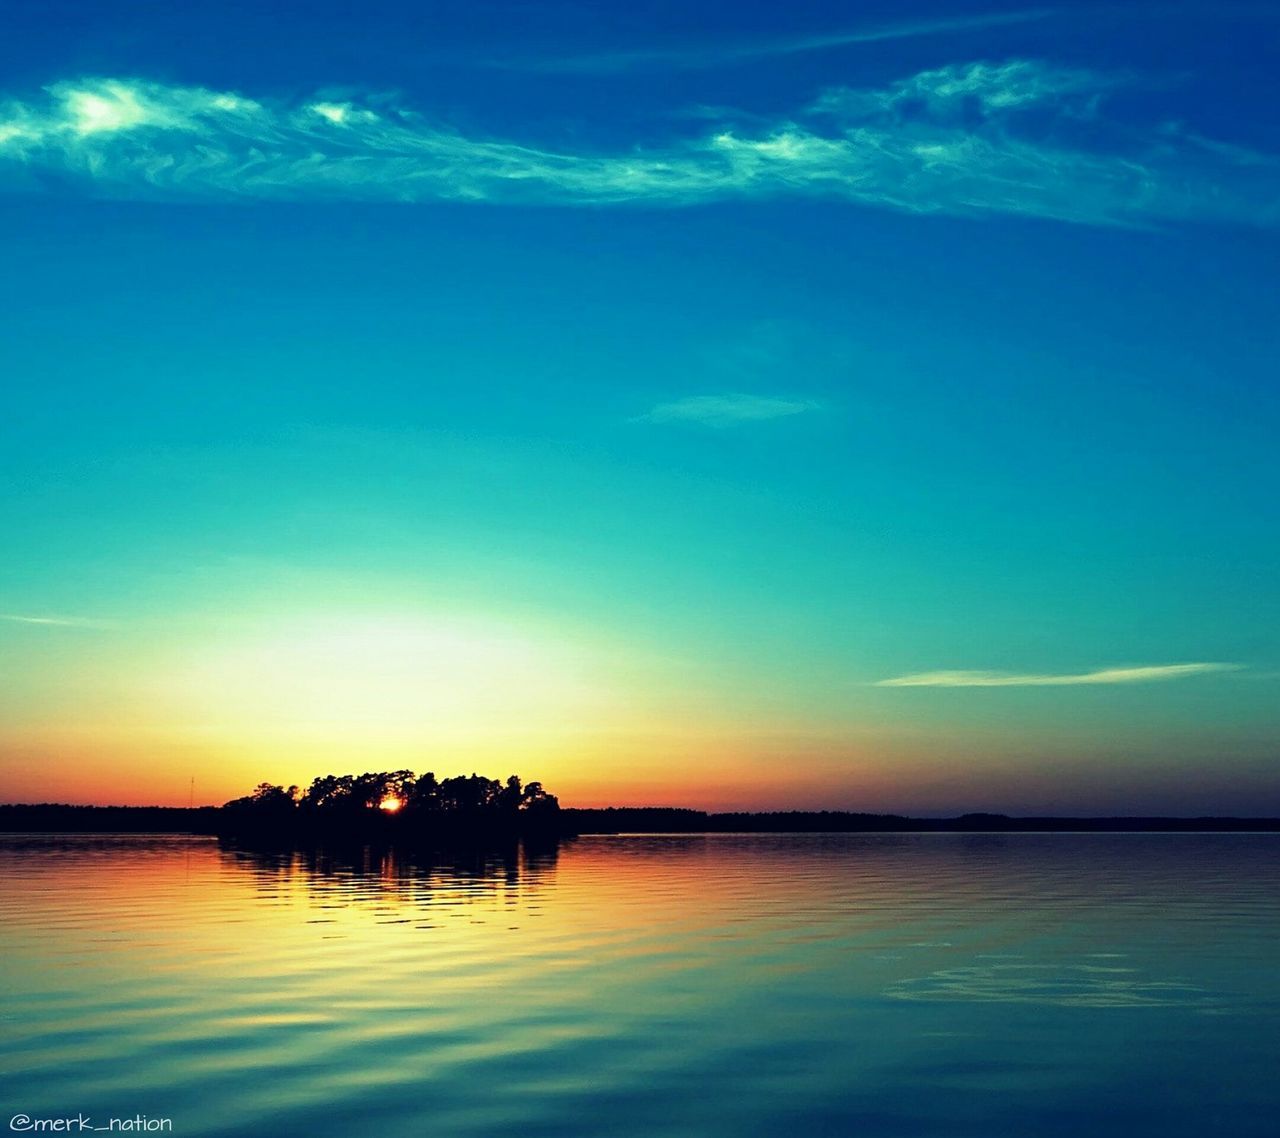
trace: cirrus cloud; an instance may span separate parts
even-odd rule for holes
[[[817,409],[820,404],[811,400],[729,393],[730,394],[692,396],[666,403],[659,404],[635,421],[654,423],[686,422],[718,427],[782,418]]]
[[[1198,662],[1193,663],[1110,668],[1080,673],[1022,673],[974,670],[951,670],[909,674],[878,681],[872,686],[885,687],[980,687],[1059,686],[1125,684],[1170,680],[1240,670],[1242,665],[1228,663]]]
[[[63,628],[78,628],[103,630],[115,627],[112,622],[92,618],[65,616],[42,616],[11,613],[0,613],[0,621],[32,626]]]
[[[737,199],[824,197],[860,205],[922,214],[1030,216],[1083,224],[1140,226],[1191,220],[1273,225],[1280,219],[1280,159],[1230,142],[1205,139],[1165,123],[1144,126],[1104,121],[1098,108],[1117,78],[1032,60],[958,63],[909,76],[881,89],[843,87],[826,91],[801,109],[737,121],[726,111],[716,127],[590,154],[534,142],[468,136],[388,98],[310,98],[293,101],[134,79],[104,77],[54,82],[37,99],[0,98],[0,188],[121,198],[429,202],[450,200],[598,206],[635,205],[674,207]]]
[[[495,61],[494,66],[512,69],[552,73],[613,73],[640,70],[693,70],[717,68],[763,59],[899,40],[984,31],[1000,27],[1040,21],[1054,14],[1049,8],[1022,11],[998,12],[850,28],[846,30],[749,42],[695,46],[638,49],[545,59],[538,58]]]

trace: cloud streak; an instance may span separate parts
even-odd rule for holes
[[[598,53],[547,60],[503,61],[495,66],[521,70],[564,74],[615,73],[656,69],[675,70],[700,70],[857,45],[952,34],[1023,24],[1041,20],[1054,14],[1051,10],[1038,9],[1021,12],[989,13],[963,17],[875,26],[821,34],[789,37],[751,43],[651,49]]]
[[[105,629],[113,626],[108,622],[89,618],[73,617],[38,616],[4,613],[0,613],[0,621],[26,625],[71,628]]]
[[[911,674],[877,681],[873,686],[884,687],[1009,687],[1044,686],[1109,685],[1164,681],[1240,670],[1241,665],[1227,663],[1200,662],[1194,663],[1101,669],[1082,673],[1017,673],[997,671],[965,670],[940,671]]]
[[[0,100],[0,189],[131,199],[527,203],[552,205],[680,207],[721,201],[817,197],[918,214],[1030,216],[1084,224],[1146,226],[1183,220],[1275,225],[1280,219],[1280,162],[1276,156],[1186,134],[1166,125],[1144,130],[1105,121],[1099,109],[1116,79],[1028,60],[958,64],[917,74],[882,89],[830,89],[796,112],[751,126],[725,121],[715,128],[607,153],[572,152],[527,142],[470,137],[386,99],[282,101],[138,80],[102,78],[54,83],[37,100]]]
[[[694,423],[714,427],[723,427],[787,417],[817,409],[819,404],[814,401],[736,393],[693,396],[657,405],[635,421],[663,424],[677,422]]]

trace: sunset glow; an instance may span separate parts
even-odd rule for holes
[[[150,1130],[198,1138],[816,1136],[1267,1138],[1277,1132],[1280,824],[1280,229],[1280,5],[999,0],[663,0],[642,4],[441,0],[221,4],[0,0],[0,551],[0,1090],[16,1130]]]
[[[621,30],[568,10],[504,8],[483,36],[472,19],[433,15],[431,64],[408,6],[354,37],[345,16],[310,14],[307,44],[365,44],[354,56],[301,48],[290,23],[241,5],[223,51],[174,26],[51,20],[0,89],[0,202],[16,272],[4,283],[6,414],[0,423],[0,800],[218,804],[263,781],[303,785],[334,770],[511,771],[543,780],[567,803],[941,812],[1280,812],[1276,135],[1255,94],[1266,88],[1274,62],[1249,54],[1272,40],[1240,30],[1199,58],[1199,32],[1166,46],[1132,29],[1066,37],[1069,9],[966,12],[730,8]]]
[[[413,740],[425,745],[459,736],[508,729],[538,733],[546,724],[583,711],[593,698],[593,689],[569,650],[546,635],[530,634],[497,621],[413,613],[382,616],[310,616],[259,621],[235,636],[216,634],[180,659],[171,677],[159,681],[170,693],[175,712],[252,737],[257,734],[303,738],[319,736],[358,748],[362,743]]]

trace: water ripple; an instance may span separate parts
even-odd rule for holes
[[[473,1135],[770,1137],[793,1133],[1001,1138],[1006,1135],[1272,1136],[1280,1102],[1271,1077],[1280,1057],[1280,981],[1273,963],[1280,924],[1280,838],[1254,835],[683,835],[581,839],[558,849],[421,858],[368,850],[254,851],[191,837],[0,837],[0,1098],[26,1113],[169,1116],[185,1136]]]

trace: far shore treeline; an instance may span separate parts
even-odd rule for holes
[[[392,771],[316,778],[307,789],[262,783],[251,793],[219,807],[94,806],[51,803],[0,804],[0,833],[178,833],[295,839],[339,837],[395,841],[564,837],[583,834],[712,833],[1278,832],[1280,818],[1122,816],[1112,817],[1016,817],[991,813],[973,813],[947,818],[916,818],[900,815],[834,811],[738,812],[716,813],[673,807],[564,808],[539,782],[524,783],[517,775],[501,781],[474,774],[438,780],[431,772]]]

